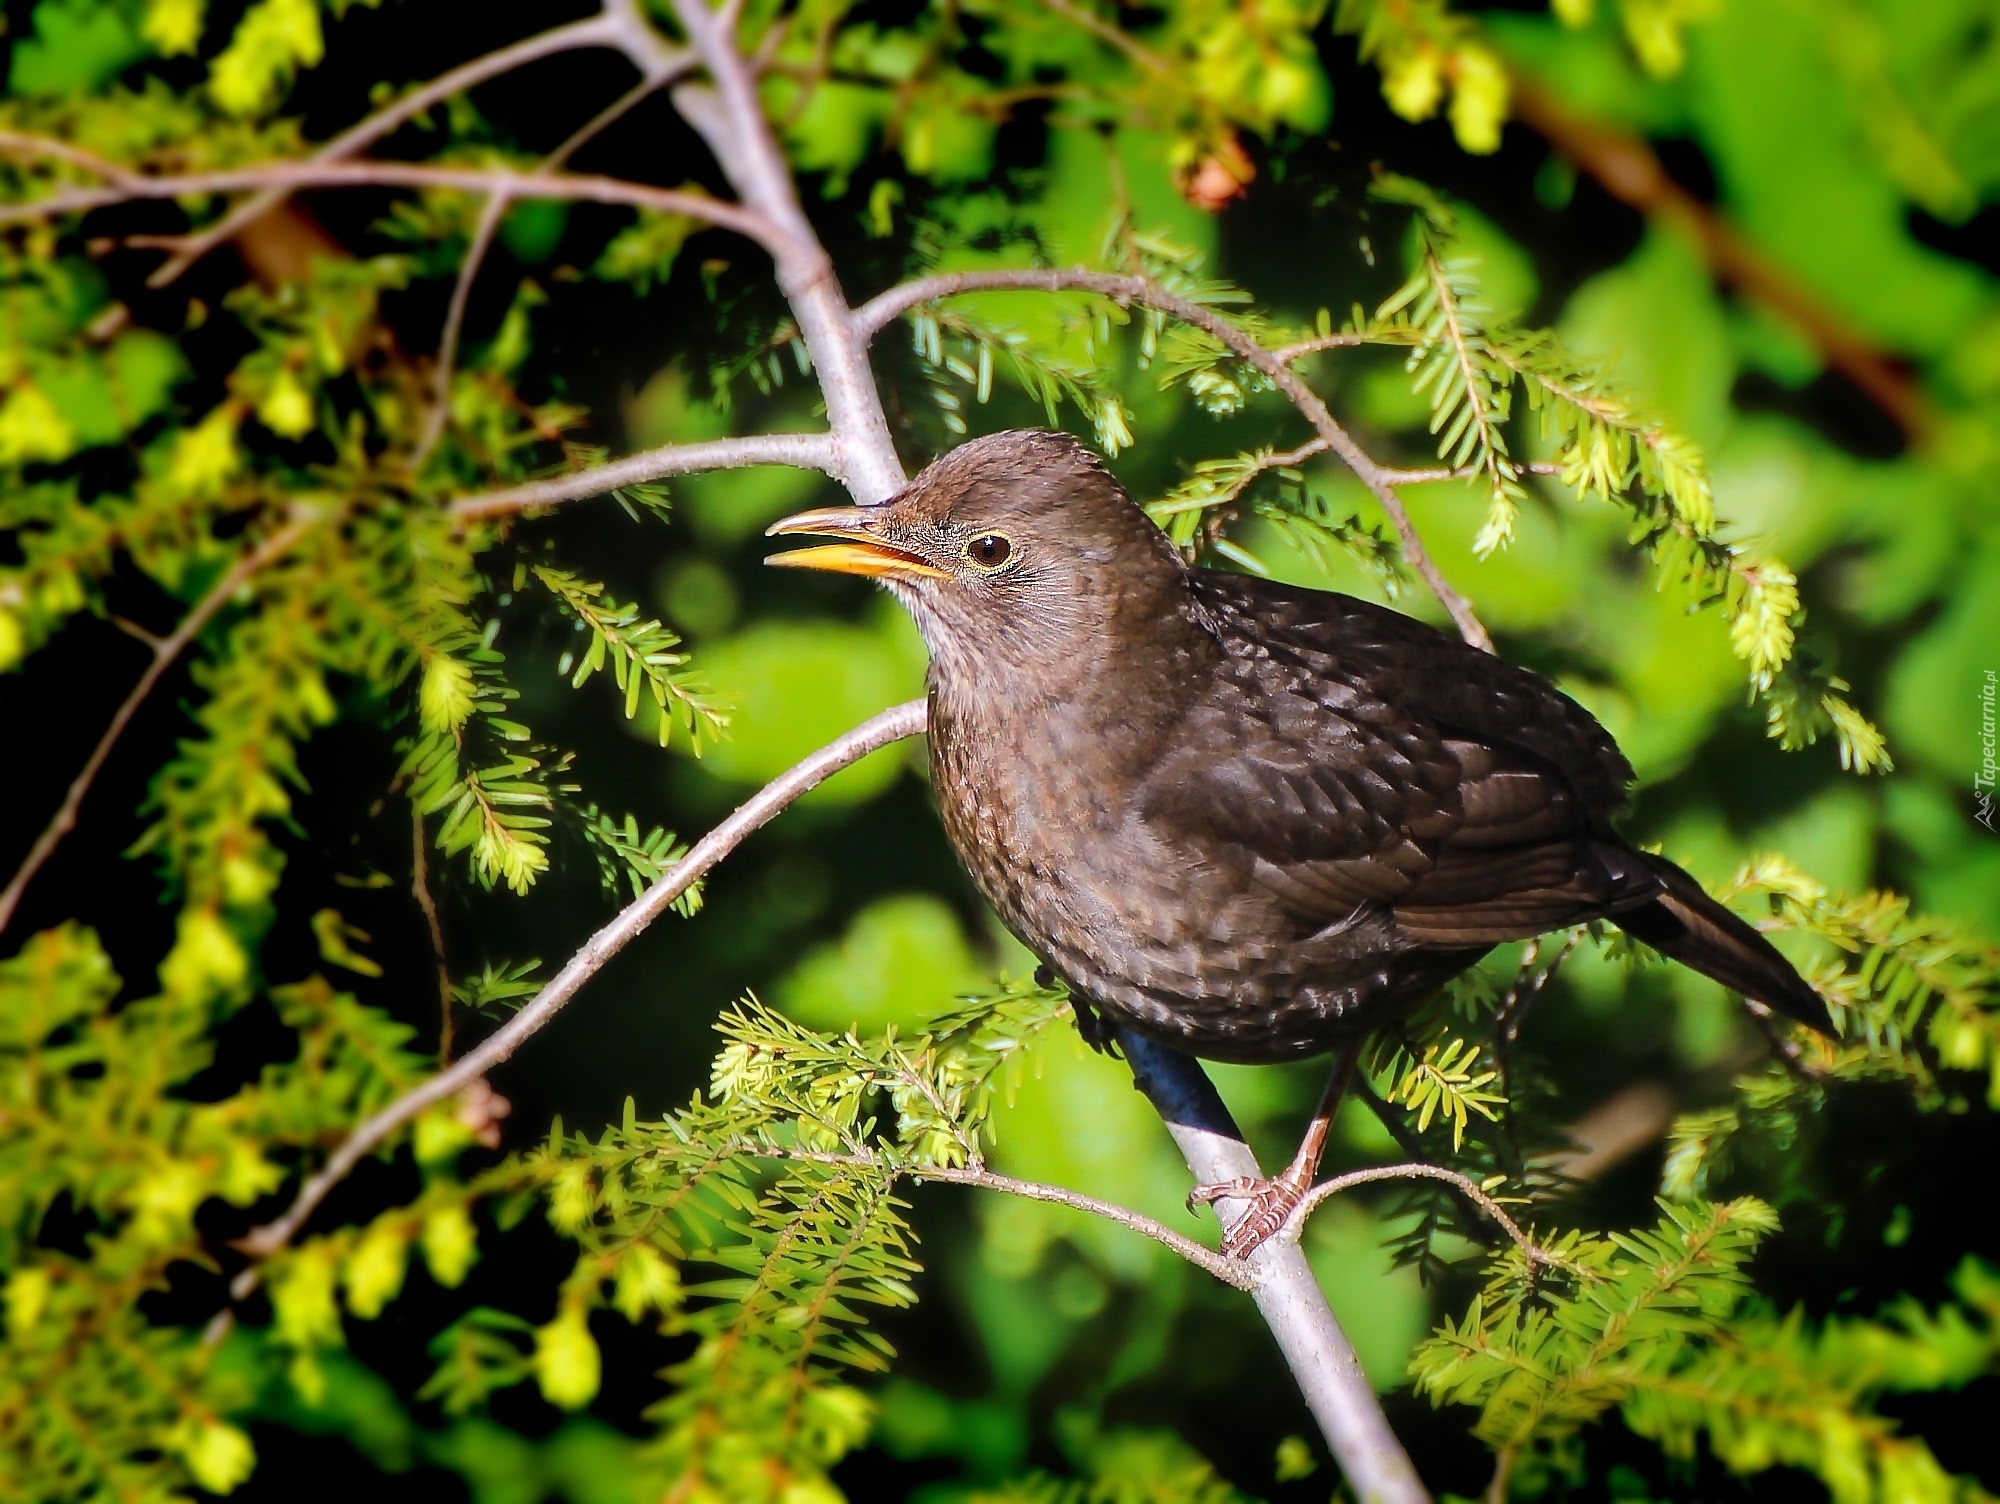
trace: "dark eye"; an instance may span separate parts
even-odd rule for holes
[[[1012,554],[1012,543],[1003,535],[992,533],[973,538],[966,546],[965,554],[973,562],[983,568],[995,568],[1005,563]]]

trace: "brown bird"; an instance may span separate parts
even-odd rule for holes
[[[1295,1160],[1275,1180],[1199,1188],[1191,1201],[1240,1196],[1252,1203],[1223,1246],[1242,1255],[1275,1231],[1311,1184],[1330,1121],[1364,1033],[1420,1004],[1494,945],[1601,918],[1751,999],[1829,1033],[1826,1005],[1771,945],[1668,860],[1632,849],[1611,826],[1633,772],[1603,727],[1548,680],[1403,615],[1351,597],[1189,566],[1090,450],[1061,432],[1013,431],[971,441],[943,456],[886,504],[801,512],[768,530],[846,540],[773,556],[771,563],[878,577],[912,613],[929,648],[929,752],[944,828],[970,875],[1012,931],[1069,985],[1089,1034],[1093,1012],[1205,1059],[1265,1063],[1336,1050],[1334,1077]]]

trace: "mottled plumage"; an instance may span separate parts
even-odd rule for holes
[[[880,575],[912,611],[930,648],[931,760],[945,829],[976,883],[1013,931],[1093,1006],[1172,1045],[1215,1060],[1272,1061],[1324,1051],[1418,1003],[1496,944],[1602,917],[1760,1002],[1825,1029],[1825,1006],[1769,944],[1665,860],[1634,851],[1611,827],[1632,772],[1603,727],[1546,679],[1399,614],[1346,596],[1189,567],[1090,452],[1065,434],[1016,431],[970,442],[943,457],[886,506],[805,514],[778,527],[855,540],[776,560]]]

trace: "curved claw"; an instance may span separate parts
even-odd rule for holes
[[[1189,1210],[1224,1198],[1247,1202],[1246,1211],[1226,1229],[1220,1248],[1225,1257],[1243,1260],[1283,1227],[1304,1196],[1304,1189],[1285,1176],[1268,1180],[1243,1178],[1195,1187],[1188,1196]]]

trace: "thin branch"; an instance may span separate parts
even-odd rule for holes
[[[650,78],[665,65],[656,52],[668,45],[640,21],[655,46],[649,49],[635,33],[629,6],[607,4],[599,15],[545,31],[458,66],[419,87],[325,143],[309,160],[319,164],[355,155],[444,100],[525,65],[567,51],[601,47],[621,49]],[[157,288],[173,282],[200,258],[289,196],[291,187],[271,185],[232,208],[219,222],[185,239],[175,255],[152,273],[148,284]]]
[[[1223,346],[1266,376],[1293,404],[1372,493],[1397,532],[1405,560],[1416,570],[1451,616],[1466,641],[1490,653],[1492,641],[1467,601],[1450,585],[1432,559],[1395,491],[1394,474],[1369,457],[1331,414],[1322,400],[1274,353],[1217,312],[1169,291],[1148,277],[1069,269],[1028,268],[942,274],[911,280],[874,297],[852,313],[853,326],[865,339],[906,311],[927,302],[977,290],[1086,291],[1161,311],[1210,334]]]
[[[1296,1238],[1269,1238],[1243,1261],[1255,1281],[1250,1291],[1355,1497],[1379,1504],[1427,1504],[1430,1496],[1391,1426],[1350,1342],[1336,1320]],[[1199,1063],[1130,1030],[1119,1030],[1117,1037],[1139,1087],[1160,1114],[1198,1184],[1262,1178],[1257,1162]],[[1249,1212],[1244,1203],[1225,1197],[1216,1206],[1227,1227]]]
[[[420,805],[413,801],[411,807],[412,835],[412,893],[425,922],[436,968],[440,1010],[440,1031],[437,1055],[441,1066],[450,1062],[454,1037],[453,998],[441,918],[428,883],[427,837]]]
[[[1431,1179],[1451,1185],[1492,1219],[1531,1262],[1562,1268],[1561,1261],[1539,1248],[1496,1200],[1475,1181],[1460,1172],[1420,1161],[1398,1165],[1363,1168],[1330,1178],[1315,1186],[1292,1212],[1284,1227],[1286,1235],[1296,1239],[1306,1219],[1322,1202],[1355,1186],[1393,1179]]]
[[[127,726],[171,666],[220,609],[253,576],[293,548],[321,520],[316,516],[301,516],[286,524],[243,557],[196,603],[172,634],[153,643],[151,661],[113,716],[82,769],[72,781],[62,803],[4,890],[0,890],[0,933],[6,929],[28,884],[76,824],[79,807]]]
[[[927,706],[919,699],[890,708],[826,745],[765,786],[716,827],[634,901],[598,931],[530,1001],[489,1038],[356,1126],[317,1172],[303,1184],[284,1213],[248,1234],[238,1246],[255,1259],[269,1258],[293,1238],[328,1194],[377,1146],[427,1108],[456,1095],[508,1059],[563,1008],[583,985],[743,840],[820,782],[871,752],[923,731]],[[255,1287],[259,1276],[255,1264],[238,1275],[230,1293],[240,1301]]]
[[[542,176],[511,169],[488,169],[378,161],[359,162],[270,162],[210,172],[157,176],[131,175],[105,188],[68,190],[30,201],[0,206],[0,225],[28,222],[64,213],[80,213],[121,203],[226,193],[262,188],[400,188],[456,190],[516,198],[598,202],[684,215],[767,244],[778,234],[764,215],[704,194],[658,187],[596,175],[553,174]]]
[[[674,102],[707,143],[745,206],[775,232],[761,241],[774,259],[778,285],[792,309],[825,401],[829,426],[840,445],[842,480],[861,504],[881,503],[905,483],[867,355],[866,339],[855,327],[831,261],[803,211],[785,159],[762,112],[753,73],[736,47],[726,17],[710,10],[704,0],[675,0],[676,13],[713,86],[682,85],[674,91]]]
[[[1223,1283],[1247,1292],[1255,1288],[1255,1280],[1246,1262],[1229,1258],[1132,1209],[1057,1186],[1004,1175],[976,1166],[913,1165],[889,1163],[867,1153],[825,1153],[754,1143],[743,1145],[746,1152],[760,1157],[881,1169],[891,1175],[922,1183],[932,1181],[992,1190],[1077,1210],[1109,1221],[1158,1242]]]
[[[780,464],[815,470],[837,478],[841,477],[841,449],[832,436],[824,433],[783,433],[745,436],[682,444],[671,444],[569,474],[522,483],[457,499],[447,504],[454,515],[466,523],[601,495],[619,488],[682,475],[768,464]]]
[[[432,408],[408,464],[412,473],[421,469],[424,460],[442,436],[449,416],[451,387],[470,292],[512,199],[498,193],[486,200],[455,281],[439,343],[434,375]],[[533,176],[545,176],[563,167],[576,152],[653,94],[667,79],[649,75],[567,137],[533,169]]]
[[[1455,467],[1429,467],[1402,469],[1384,468],[1382,475],[1393,485],[1421,484],[1457,479],[1481,478],[1487,474],[1485,467],[1477,465]],[[1555,475],[1562,473],[1562,465],[1551,461],[1538,461],[1512,466],[1519,473]]]
[[[1124,54],[1145,69],[1160,78],[1179,83],[1175,70],[1166,59],[1119,28],[1069,0],[1042,0],[1046,8],[1064,17]]]
[[[1280,347],[1271,352],[1275,358],[1288,365],[1312,354],[1336,348],[1362,347],[1378,341],[1376,336],[1359,332],[1343,332],[1313,337]]]

